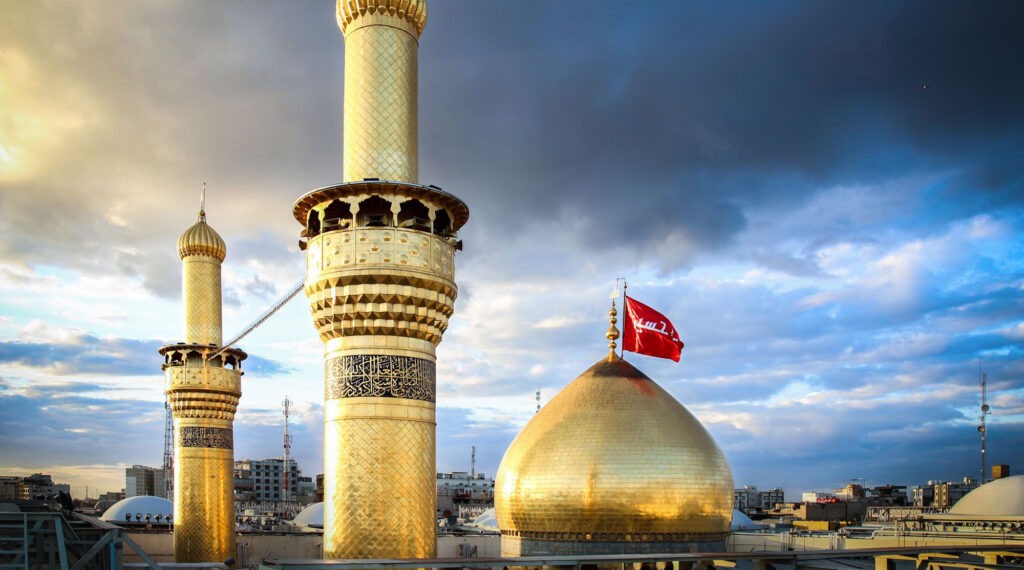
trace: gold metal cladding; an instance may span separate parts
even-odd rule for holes
[[[236,543],[233,496],[233,451],[229,448],[197,447],[186,447],[175,445],[174,494],[174,554],[176,562],[201,562],[222,561],[234,556]],[[186,419],[177,419],[179,429],[191,427]],[[225,422],[218,429],[230,430],[230,422]]]
[[[424,358],[435,359],[436,349],[434,343],[426,340],[400,336],[374,335],[348,335],[332,338],[324,342],[324,350],[328,360],[336,355],[375,354],[388,354]]]
[[[497,472],[495,507],[502,536],[565,541],[569,536],[598,541],[693,540],[721,539],[728,532],[733,506],[733,479],[725,457],[700,422],[664,390],[629,363],[617,357],[613,360],[602,359],[561,391],[528,422],[507,451]]]
[[[419,339],[438,344],[448,325],[448,318],[452,314],[455,292],[451,289],[440,293],[429,288],[400,283],[366,284],[352,284],[351,276],[342,275],[331,279],[320,279],[305,287],[315,325],[323,341],[343,336],[386,335]]]
[[[325,504],[324,557],[339,559],[432,558],[436,555],[436,533],[435,412],[431,402],[387,398],[344,398],[325,401]]]
[[[205,222],[202,213],[199,221],[184,232],[180,237],[178,243],[178,253],[180,258],[196,255],[210,256],[222,262],[226,256],[226,247],[225,243],[218,233]]]
[[[318,207],[321,212],[332,200],[339,200],[354,205],[370,196],[378,196],[397,202],[408,200],[419,200],[436,209],[443,209],[449,214],[453,232],[458,230],[469,220],[469,208],[461,199],[437,187],[391,180],[378,181],[359,181],[323,187],[311,191],[299,198],[293,205],[293,216],[302,226],[307,224],[310,211]]]
[[[372,17],[395,19],[408,24],[418,38],[425,26],[427,18],[427,5],[426,0],[338,0],[336,7],[338,24],[344,35],[353,22],[362,22]]]
[[[204,255],[196,255],[183,258],[182,265],[182,280],[184,308],[184,333],[186,341],[191,343],[220,345],[222,341],[221,282],[221,271],[220,262],[212,257]]]

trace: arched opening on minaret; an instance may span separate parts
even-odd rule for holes
[[[399,227],[413,229],[426,232],[430,232],[429,208],[418,200],[412,199],[402,203],[398,216],[398,223]]]
[[[324,232],[346,228],[350,225],[352,216],[350,205],[346,202],[335,199],[324,210],[322,230]]]
[[[392,225],[392,220],[391,203],[387,200],[379,196],[372,196],[359,203],[359,226],[370,227],[383,227]]]
[[[442,236],[448,236],[451,232],[451,220],[446,210],[440,209],[436,211],[433,230],[435,234]]]
[[[305,237],[314,237],[319,235],[321,227],[319,213],[316,209],[310,209],[307,220],[307,232]]]

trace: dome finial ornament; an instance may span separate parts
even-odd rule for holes
[[[619,337],[619,332],[616,327],[617,319],[616,320],[617,312],[615,302],[615,297],[617,297],[617,289],[612,291],[611,307],[609,313],[609,318],[610,326],[605,336],[609,341],[609,350],[608,361],[610,362],[615,360],[615,351],[617,346],[616,341]]]
[[[202,222],[206,222],[205,205],[206,187],[206,183],[204,180],[201,194],[200,203],[200,207],[198,215],[198,221]]]

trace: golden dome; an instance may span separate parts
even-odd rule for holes
[[[407,21],[416,29],[417,35],[422,34],[427,18],[427,0],[337,0],[337,20],[343,34],[345,33],[350,23],[357,18],[366,14],[389,14]]]
[[[178,241],[178,256],[183,259],[187,256],[196,255],[204,255],[214,257],[222,262],[226,256],[226,246],[224,241],[214,229],[205,222],[205,211],[200,210],[199,220],[182,234]]]
[[[592,366],[558,394],[527,423],[507,451],[497,472],[495,506],[503,543],[503,555],[509,554],[505,540],[575,542],[662,543],[723,540],[729,529],[733,508],[733,479],[725,456],[698,420],[661,387],[619,356],[609,356]]]

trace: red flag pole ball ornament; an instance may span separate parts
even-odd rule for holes
[[[650,307],[639,302],[627,296],[625,300],[625,319],[623,339],[623,350],[651,356],[679,361],[681,350],[684,345],[672,323],[663,315]]]

